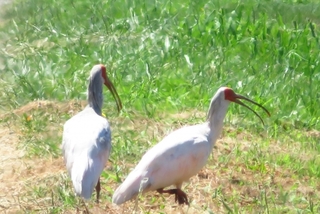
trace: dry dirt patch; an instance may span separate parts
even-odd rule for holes
[[[19,191],[19,187],[16,183],[21,173],[25,167],[22,159],[25,152],[17,150],[18,137],[13,131],[6,127],[0,126],[0,167],[1,165],[0,172],[0,206],[6,207],[13,203],[10,199],[9,194],[15,195]]]
[[[34,158],[30,159],[25,157],[25,151],[18,149],[19,138],[17,134],[13,131],[6,127],[1,126],[0,129],[0,175],[0,211],[9,211],[20,210],[20,206],[19,199],[20,195],[25,191],[26,187],[26,183],[29,181],[35,181],[44,177],[59,173],[59,171],[63,171],[63,163],[62,159],[44,159]]]
[[[75,113],[84,106],[84,102],[78,101],[73,101],[66,103],[60,103],[48,101],[33,101],[22,107],[11,112],[0,115],[0,119],[8,121],[5,123],[1,123],[0,126],[0,202],[0,211],[12,211],[20,209],[19,198],[26,189],[26,183],[38,180],[45,177],[49,177],[64,171],[64,166],[62,158],[54,159],[51,157],[47,157],[46,159],[34,157],[31,158],[25,157],[25,151],[19,148],[19,136],[20,134],[19,125],[15,124],[9,119],[12,115],[20,117],[24,115],[30,115],[34,110],[41,109],[55,109],[61,112]]]

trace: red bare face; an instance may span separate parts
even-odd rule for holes
[[[226,88],[224,91],[225,95],[225,99],[230,101],[233,102],[235,101],[237,97],[234,91],[230,88]]]
[[[102,76],[104,80],[104,83],[108,82],[105,80],[107,80],[106,67],[105,66],[101,64],[101,70]]]

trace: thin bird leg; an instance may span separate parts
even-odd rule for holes
[[[99,178],[95,188],[96,190],[96,192],[97,196],[96,194],[97,200],[96,198],[96,203],[99,203],[100,192],[101,188],[100,183],[100,178]]]
[[[184,204],[189,205],[188,199],[186,193],[182,191],[183,190],[177,188],[177,189],[162,190],[164,189],[162,187],[161,189],[157,189],[157,192],[161,194],[163,193],[174,194],[175,194],[175,202],[177,202],[178,200],[179,205]]]

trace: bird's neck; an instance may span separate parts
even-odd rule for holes
[[[92,81],[89,82],[88,91],[88,105],[92,108],[93,108],[95,112],[99,115],[101,115],[101,111],[103,102],[102,85],[101,83],[99,84],[92,84]]]
[[[98,103],[94,101],[91,102],[89,102],[88,105],[92,108],[93,108],[95,112],[99,115],[101,115],[102,110],[101,112],[102,104]]]
[[[210,106],[210,108],[208,114],[208,119],[210,131],[210,140],[212,145],[214,145],[217,139],[220,137],[222,130],[225,116],[226,116],[228,105],[228,103],[223,103],[222,105],[218,106]]]
[[[211,131],[210,133],[211,137],[210,135],[211,140],[210,138],[211,144],[213,144],[214,145],[216,141],[220,136],[222,132],[223,124],[223,118],[213,117],[215,118],[212,118],[209,122],[209,126]]]

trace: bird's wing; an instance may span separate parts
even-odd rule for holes
[[[141,185],[145,191],[154,190],[172,185],[180,185],[194,175],[204,166],[211,151],[211,146],[208,142],[209,129],[207,125],[200,125],[185,127],[177,130],[171,133],[146,153],[133,171],[128,176],[124,182],[118,187],[113,196],[113,203],[120,204],[134,197],[138,194]]]
[[[87,199],[91,196],[93,190],[108,159],[111,148],[111,131],[107,120],[97,115],[92,114],[90,117],[83,113],[82,116],[72,118],[65,124],[64,128],[62,148],[67,168],[73,182],[76,193]]]

